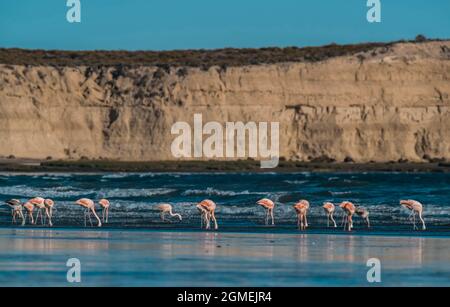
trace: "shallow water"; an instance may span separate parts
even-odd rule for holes
[[[450,286],[450,247],[448,238],[312,234],[227,233],[138,230],[107,230],[39,229],[8,229],[0,229],[0,286],[202,286],[206,287],[221,286]],[[76,257],[81,262],[81,284],[71,284],[67,282],[67,259]],[[367,259],[376,257],[381,261],[381,283],[372,284],[367,281],[366,274],[369,269],[366,265]]]
[[[407,219],[408,213],[398,205],[398,200],[404,198],[411,198],[421,201],[425,207],[424,216],[430,232],[442,233],[450,230],[450,173],[207,173],[153,173],[135,174],[125,173],[103,174],[28,174],[0,173],[0,200],[18,198],[24,201],[29,198],[39,196],[51,198],[56,201],[56,209],[54,220],[55,227],[75,227],[84,226],[83,210],[72,202],[83,197],[95,199],[106,197],[111,201],[110,223],[106,227],[115,228],[140,228],[191,229],[199,227],[200,222],[198,213],[194,205],[205,198],[213,199],[218,205],[217,215],[221,229],[240,232],[295,232],[296,217],[291,205],[300,199],[307,199],[312,203],[309,216],[310,231],[322,232],[335,231],[326,229],[326,220],[321,206],[324,201],[339,202],[345,200],[350,200],[369,209],[373,227],[371,232],[410,232],[411,224]],[[276,201],[275,217],[276,227],[263,227],[264,211],[254,203],[264,196]],[[154,205],[164,202],[172,204],[175,212],[183,214],[183,221],[172,220],[172,223],[161,223],[158,212],[153,210]],[[11,225],[9,208],[0,205],[0,225],[6,227]],[[355,217],[355,230],[365,231],[365,227],[361,219]],[[335,219],[339,219],[339,208]]]
[[[304,173],[274,174],[223,173],[209,174],[162,173],[137,174],[4,174],[0,175],[0,200],[15,198],[23,200],[36,196],[51,197],[57,202],[53,228],[11,225],[9,208],[0,205],[0,286],[74,286],[66,281],[67,259],[75,257],[82,262],[82,286],[370,286],[366,278],[368,268],[365,264],[369,258],[379,258],[382,266],[382,286],[450,286],[450,207],[447,199],[450,194],[450,174],[394,173]],[[339,228],[328,228],[321,206],[324,201],[338,202],[350,200],[369,209],[373,228],[367,229],[361,219],[355,217],[355,229],[350,235]],[[106,197],[111,201],[110,223],[103,228],[84,228],[83,210],[72,202],[83,197],[95,199]],[[195,204],[206,198],[214,200],[218,204],[217,213],[220,228],[218,232],[199,231],[200,221]],[[427,231],[413,231],[406,211],[399,206],[398,201],[403,198],[417,199],[425,205],[424,215],[427,225]],[[311,203],[309,218],[310,229],[301,233],[296,229],[296,218],[291,205],[300,199],[308,199]],[[276,201],[275,226],[264,226],[264,211],[254,203],[265,196]],[[183,214],[183,221],[173,220],[163,223],[153,206],[163,202],[172,203],[175,212]]]

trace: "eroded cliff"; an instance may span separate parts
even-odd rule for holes
[[[223,123],[230,121],[280,121],[280,156],[290,160],[312,161],[323,160],[366,162],[370,161],[383,162],[405,160],[418,162],[436,159],[450,160],[450,41],[421,43],[401,43],[390,46],[314,62],[291,62],[230,67],[213,66],[206,69],[190,67],[120,66],[45,66],[0,64],[0,156],[10,156],[43,159],[50,157],[57,159],[101,158],[132,161],[177,159],[172,155],[170,148],[175,136],[171,134],[171,126],[178,121],[192,122],[195,113],[202,113],[204,121],[217,121]]]

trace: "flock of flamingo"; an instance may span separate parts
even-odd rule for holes
[[[20,200],[12,199],[5,202],[11,209],[12,219],[12,223],[16,223],[17,218],[22,218],[21,226],[25,225],[27,218],[31,224],[37,224],[40,218],[42,225],[46,225],[53,226],[52,220],[55,203],[52,199],[47,199],[40,197],[35,197],[22,204]],[[97,214],[95,208],[95,202],[87,198],[83,198],[76,201],[74,204],[80,206],[84,209],[84,225],[87,226],[87,219],[93,227],[92,216],[96,218],[98,227],[108,222],[110,203],[107,199],[102,199],[97,202],[102,207],[102,220]],[[344,230],[352,231],[353,227],[353,217],[355,214],[365,220],[368,228],[370,228],[369,211],[362,207],[358,207],[348,201],[344,201],[338,205],[343,211],[341,226],[344,226]],[[216,204],[211,200],[204,200],[199,203],[196,206],[200,214],[201,224],[200,228],[211,229],[211,220],[214,224],[214,229],[218,230],[218,224],[215,216]],[[401,200],[399,204],[411,212],[409,219],[412,220],[414,230],[418,229],[416,222],[416,214],[422,225],[422,230],[426,229],[425,221],[422,216],[423,210],[423,206],[420,202],[413,200]],[[297,225],[300,230],[304,230],[308,227],[307,216],[311,204],[306,200],[301,200],[292,206],[297,214]],[[265,225],[274,225],[274,212],[275,204],[271,199],[264,198],[255,202],[266,211],[265,220]],[[154,208],[160,211],[161,220],[165,221],[166,215],[182,220],[182,216],[178,213],[174,213],[171,204],[160,204]],[[324,202],[323,209],[327,217],[327,227],[330,227],[330,221],[333,227],[338,227],[334,218],[336,207],[332,202]],[[36,216],[32,215],[35,209],[37,211]],[[25,209],[25,215],[22,213]]]

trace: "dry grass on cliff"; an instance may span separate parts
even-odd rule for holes
[[[9,49],[0,49],[0,63],[11,65],[39,65],[62,66],[115,66],[119,65],[132,66],[144,65],[165,67],[172,66],[180,67],[182,66],[208,68],[212,66],[229,67],[262,64],[270,64],[284,62],[312,62],[319,61],[334,57],[355,54],[361,52],[365,52],[381,47],[382,52],[395,43],[364,43],[366,44],[344,45],[332,44],[320,47],[306,47],[302,48],[294,47],[280,48],[274,47],[255,49],[235,49],[231,48],[212,50],[188,50],[166,51],[72,51]]]

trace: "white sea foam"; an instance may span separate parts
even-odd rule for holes
[[[300,185],[305,183],[309,181],[307,180],[284,180],[285,183],[296,185]]]
[[[209,187],[205,189],[193,189],[187,190],[182,194],[187,196],[192,195],[207,195],[212,196],[210,195],[223,196],[228,196],[247,195],[255,194],[258,195],[264,195],[268,193],[262,192],[251,192],[247,190],[243,191],[227,191],[214,189],[210,187]]]
[[[176,191],[176,189],[164,188],[158,188],[136,189],[122,189],[116,188],[118,189],[103,189],[99,190],[96,194],[100,197],[107,198],[116,198],[139,197],[149,197],[157,195],[164,195],[172,193]]]
[[[348,195],[354,193],[351,191],[327,191],[334,196],[335,195]]]

